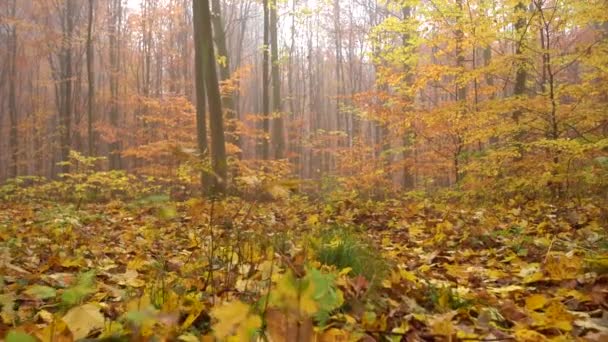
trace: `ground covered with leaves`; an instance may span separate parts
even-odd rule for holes
[[[474,208],[428,200],[360,200],[355,196],[317,199],[285,194],[276,200],[257,201],[232,198],[219,200],[187,199],[180,202],[163,195],[94,203],[30,199],[6,201],[0,205],[0,334],[8,341],[67,341],[80,339],[209,341],[213,340],[326,341],[427,341],[472,340],[562,341],[581,340],[599,341],[608,339],[608,245],[605,208],[587,202],[556,206],[534,201]]]

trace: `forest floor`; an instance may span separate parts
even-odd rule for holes
[[[366,201],[340,200],[321,203],[299,197],[272,202],[255,203],[233,198],[215,202],[194,199],[178,203],[159,195],[135,201],[113,201],[102,204],[71,204],[32,200],[0,204],[0,335],[11,341],[30,341],[33,336],[42,341],[67,341],[81,338],[143,340],[151,338],[187,341],[221,339],[245,340],[266,337],[272,341],[345,341],[349,340],[380,341],[514,340],[521,341],[608,340],[608,240],[603,210],[589,203],[557,207],[535,201],[524,205],[468,209],[454,205],[406,201]]]

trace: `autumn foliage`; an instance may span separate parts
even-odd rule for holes
[[[604,341],[608,339],[608,8],[605,0],[434,0],[416,1],[92,0],[6,0],[0,11],[0,339],[9,341]]]

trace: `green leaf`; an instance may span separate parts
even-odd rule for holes
[[[314,291],[313,298],[319,307],[315,318],[322,326],[328,320],[332,311],[340,307],[344,301],[342,293],[339,289],[336,288],[336,276],[333,274],[329,274],[323,273],[317,269],[308,269],[306,278],[313,284]]]
[[[95,271],[90,271],[85,273],[80,276],[76,285],[72,287],[65,290],[62,295],[62,302],[67,305],[70,306],[77,304],[88,295],[95,292]]]
[[[27,295],[35,298],[41,300],[52,298],[56,297],[56,290],[53,288],[48,286],[38,285],[34,285],[32,286],[31,286],[26,290],[23,292]]]
[[[12,330],[7,334],[5,342],[38,342],[35,338],[30,335],[20,331]]]

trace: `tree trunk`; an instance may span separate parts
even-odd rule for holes
[[[205,75],[205,82],[207,98],[209,105],[209,118],[211,138],[211,162],[214,175],[210,190],[212,194],[221,194],[225,192],[226,188],[227,167],[224,132],[223,117],[221,98],[215,63],[215,54],[213,44],[213,38],[209,0],[199,0],[201,3],[199,8],[202,32],[200,33],[203,53],[203,71]],[[196,62],[201,63],[198,59]]]
[[[195,61],[195,78],[196,100],[196,118],[197,138],[199,153],[204,165],[201,175],[201,185],[204,193],[211,183],[210,174],[205,166],[209,155],[207,139],[206,106],[205,81],[203,66],[204,62],[203,35],[203,29],[200,8],[201,4],[200,0],[192,0],[193,14],[194,43]]]
[[[86,48],[87,69],[88,91],[88,102],[87,123],[88,145],[88,155],[93,157],[94,151],[93,122],[93,114],[95,99],[94,58],[94,54],[92,38],[95,0],[89,0],[88,17],[87,39]]]
[[[414,188],[415,184],[415,179],[413,174],[411,164],[407,162],[412,156],[412,150],[414,143],[414,138],[415,132],[408,130],[403,137],[403,150],[402,154],[403,162],[403,188],[406,190],[410,190]],[[408,74],[410,73],[409,67],[406,63],[404,66],[404,72],[407,74],[406,81],[408,87],[412,85],[413,81],[412,77]],[[411,7],[407,6],[402,9],[403,19],[405,21],[409,20],[411,15]],[[404,47],[409,47],[410,34],[404,34],[402,38]],[[407,100],[412,101],[409,97]]]
[[[60,54],[61,84],[60,88],[61,92],[60,128],[60,143],[61,159],[62,165],[60,170],[64,173],[68,173],[70,169],[70,165],[68,164],[71,141],[71,122],[73,101],[72,100],[73,87],[72,70],[72,45],[74,26],[73,20],[75,15],[74,10],[74,4],[73,0],[66,0],[64,9],[63,18],[64,23],[63,28],[63,45]]]
[[[110,61],[110,123],[117,136],[119,114],[118,99],[120,63],[119,42],[122,11],[122,7],[121,0],[113,0],[112,9],[112,16],[110,26],[109,39]],[[109,157],[110,169],[115,170],[121,168],[120,143],[115,136],[115,141],[110,142],[110,155]]]
[[[280,87],[281,87],[279,71],[278,39],[277,28],[278,24],[277,17],[277,1],[273,0],[270,9],[270,26],[272,65],[272,70],[271,68],[273,93],[272,97],[273,101],[273,132],[272,137],[275,159],[282,159],[284,156],[285,145],[284,134],[284,126],[281,108]]]
[[[457,25],[458,26],[455,32],[456,46],[456,50],[455,50],[457,62],[457,67],[464,72],[465,66],[465,58],[463,46],[464,34],[460,26],[462,21],[463,11],[463,4],[462,0],[457,0],[456,3],[459,11]],[[454,173],[455,183],[458,184],[462,177],[461,173],[460,156],[464,146],[463,147],[462,137],[456,132],[456,149],[453,156],[454,160]],[[459,110],[461,115],[466,114],[467,88],[466,84],[458,84],[456,87],[456,101],[458,101],[463,108]]]
[[[524,95],[526,88],[527,73],[523,64],[522,58],[523,50],[523,44],[526,34],[526,21],[524,17],[526,10],[525,5],[520,1],[515,8],[516,19],[515,30],[518,37],[517,38],[515,51],[517,67],[514,91],[514,96],[519,96]],[[513,119],[518,123],[522,113],[520,109],[513,112]],[[518,133],[517,137],[519,141],[521,137]]]
[[[222,60],[219,64],[220,80],[225,81],[229,80],[231,75],[230,70],[230,60],[226,42],[226,38],[224,28],[222,17],[222,13],[220,0],[212,0],[212,21],[215,44],[217,48],[217,52]],[[228,132],[227,141],[236,145],[238,145],[238,137],[236,134],[236,116],[234,95],[231,93],[222,97],[223,107],[227,114],[226,131]]]
[[[263,57],[262,80],[262,92],[263,102],[262,106],[263,114],[263,121],[262,123],[264,136],[262,142],[262,158],[265,160],[269,159],[269,124],[270,126],[269,117],[269,80],[268,78],[269,70],[269,7],[268,0],[264,0],[263,3],[264,18],[263,29],[264,30],[263,37]]]
[[[13,24],[10,30],[10,49],[9,66],[10,70],[9,81],[9,97],[8,101],[9,109],[10,131],[9,135],[10,157],[9,177],[16,177],[18,174],[18,132],[16,94],[17,70],[16,62],[17,50],[17,31],[16,24]],[[11,11],[11,15],[14,19],[16,15],[16,4],[17,0],[13,0]]]

